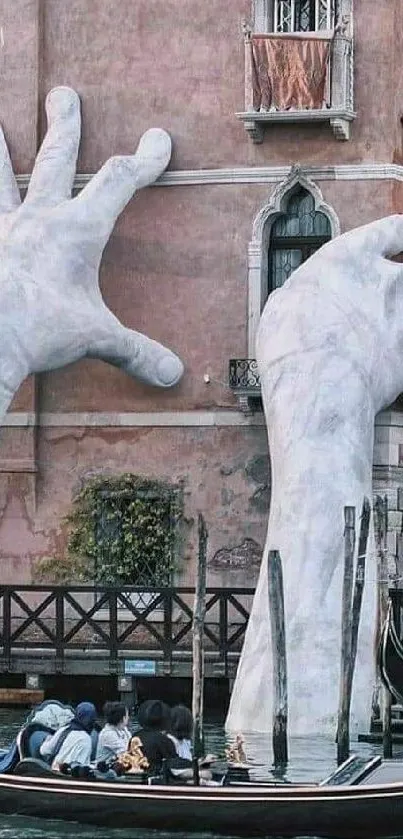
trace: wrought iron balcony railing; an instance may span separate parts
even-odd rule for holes
[[[242,392],[254,396],[260,396],[260,379],[258,371],[257,362],[255,359],[229,359],[229,385],[231,389],[237,392]]]
[[[229,385],[231,389],[237,397],[240,408],[246,414],[250,414],[261,409],[261,392],[260,379],[256,359],[230,359],[229,364]]]

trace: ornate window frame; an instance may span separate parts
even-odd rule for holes
[[[257,328],[264,303],[266,299],[265,293],[267,286],[268,258],[271,231],[274,221],[285,212],[290,193],[299,185],[311,194],[314,200],[315,210],[322,213],[328,218],[331,229],[331,239],[340,234],[340,221],[334,209],[324,201],[322,193],[317,184],[305,175],[300,165],[298,164],[292,167],[287,177],[276,186],[269,199],[268,203],[263,206],[254,219],[252,231],[252,238],[248,246],[248,344],[248,358],[255,359],[255,344]]]
[[[353,6],[354,0],[337,0],[336,25],[331,52],[331,69],[328,81],[330,98],[330,107],[311,109],[295,109],[268,111],[256,111],[253,106],[253,98],[251,80],[250,38],[252,34],[257,34],[273,32],[274,26],[274,0],[252,0],[251,9],[251,24],[244,20],[245,50],[245,99],[244,110],[236,113],[236,117],[242,121],[248,134],[254,143],[262,143],[265,129],[273,123],[297,123],[328,122],[336,140],[345,141],[350,139],[350,126],[356,115],[354,108],[354,99]]]

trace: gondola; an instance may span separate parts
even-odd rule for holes
[[[398,636],[394,620],[393,607],[391,600],[389,600],[387,615],[386,619],[382,628],[379,649],[379,664],[380,674],[383,682],[393,696],[403,703],[403,645]]]
[[[182,831],[188,834],[203,832],[235,836],[317,836],[345,839],[349,837],[392,837],[400,833],[403,822],[403,761],[383,761],[378,757],[367,760],[353,756],[325,781],[316,785],[261,783],[239,783],[211,787],[163,784],[157,779],[148,779],[148,783],[141,783],[129,777],[112,782],[100,780],[76,780],[54,773],[35,759],[26,758],[18,763],[12,774],[0,774],[0,812],[78,822],[100,826]]]
[[[106,827],[181,831],[190,836],[197,832],[246,837],[263,836],[316,836],[340,839],[367,837],[392,837],[400,834],[403,821],[403,761],[352,756],[320,784],[293,784],[271,781],[255,783],[240,780],[243,772],[218,771],[214,785],[198,786],[178,782],[167,773],[162,776],[150,776],[145,773],[107,779],[99,772],[93,771],[91,777],[77,778],[55,772],[40,758],[39,745],[54,723],[53,717],[72,710],[52,701],[43,703],[28,719],[10,748],[0,756],[0,813],[61,820]]]
[[[403,763],[383,762],[378,757],[364,764],[359,759],[357,770],[353,758],[325,782],[316,786],[300,785],[251,784],[210,787],[176,786],[159,784],[139,784],[128,779],[113,782],[73,780],[41,771],[38,761],[27,759],[18,764],[14,775],[0,775],[0,812],[69,820],[105,826],[179,830],[189,833],[209,831],[213,833],[247,836],[274,836],[369,837],[394,837],[403,821]],[[347,781],[341,784],[344,772]]]

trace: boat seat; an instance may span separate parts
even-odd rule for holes
[[[49,735],[43,730],[39,730],[32,733],[29,738],[28,747],[29,757],[36,759],[43,759],[40,752],[40,747],[44,741]]]
[[[40,747],[48,735],[55,733],[52,729],[39,723],[32,722],[27,724],[18,734],[17,739],[20,761],[26,758],[43,759],[40,753]]]
[[[56,777],[61,778],[60,774],[53,771],[47,763],[42,759],[26,758],[17,763],[15,768],[13,774],[37,777]]]

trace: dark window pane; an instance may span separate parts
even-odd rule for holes
[[[315,210],[314,197],[307,191],[301,187],[290,195],[286,207],[286,211],[278,217],[272,226],[268,262],[269,269],[268,286],[269,292],[281,286],[294,270],[331,238],[331,228],[329,219],[322,213]]]
[[[295,7],[295,24],[294,29],[297,31],[310,31],[315,30],[315,0],[296,0]]]
[[[301,250],[297,249],[276,249],[272,251],[271,258],[271,290],[281,287],[291,274],[303,262],[303,255]]]
[[[302,189],[292,195],[288,201],[286,213],[282,215],[277,219],[272,228],[272,240],[276,238],[293,237],[321,236],[330,238],[331,232],[329,219],[322,213],[315,211],[313,195]]]

